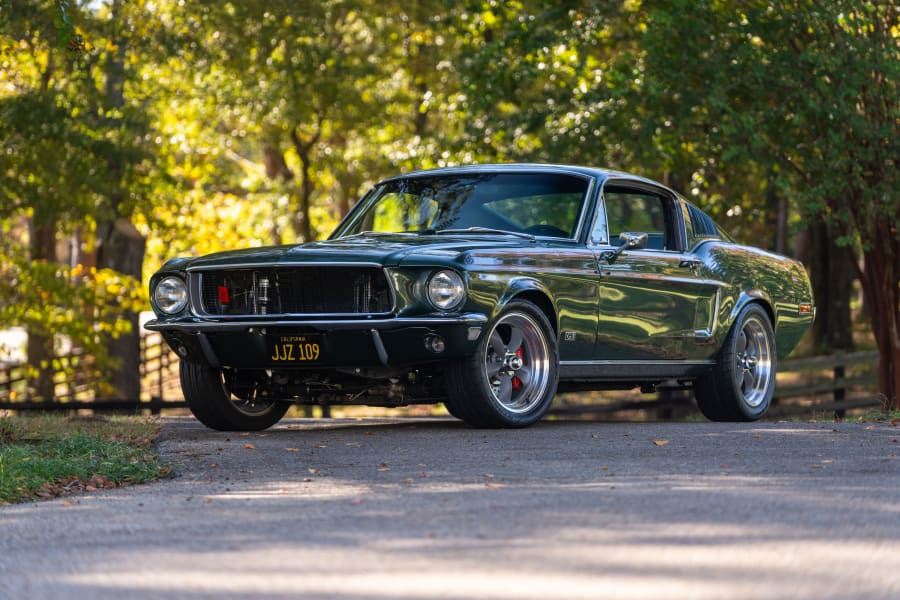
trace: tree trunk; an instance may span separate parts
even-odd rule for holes
[[[266,172],[266,176],[270,179],[284,183],[292,181],[294,177],[294,174],[286,162],[285,157],[277,141],[273,135],[267,135],[262,142],[262,157]],[[272,243],[277,245],[282,243],[282,232],[280,229],[277,218],[272,218],[271,237]],[[277,205],[277,199],[272,205]]]
[[[836,350],[853,350],[852,321],[850,306],[856,270],[854,266],[852,253],[847,247],[839,247],[834,241],[836,237],[832,227],[817,218],[811,222],[808,231],[808,243],[804,262],[809,265],[817,313],[812,329],[813,346],[816,353],[826,354]]]
[[[772,232],[772,238],[771,247],[774,252],[784,255],[787,250],[787,232],[788,204],[786,200],[782,195],[778,193],[776,182],[775,174],[771,171],[766,180],[766,201],[768,212],[768,223]]]
[[[29,376],[27,383],[28,395],[33,399],[38,399],[48,402],[53,402],[55,394],[55,385],[53,380],[54,370],[52,362],[54,355],[54,338],[45,328],[28,327],[27,362],[34,376]],[[45,261],[51,263],[57,262],[56,237],[57,222],[52,218],[46,221],[38,219],[33,221],[31,225],[30,246],[31,261]]]
[[[884,219],[875,224],[872,238],[864,247],[862,268],[859,273],[866,307],[879,353],[878,375],[879,389],[882,399],[882,408],[885,412],[900,409],[898,398],[900,394],[900,238],[897,231],[897,222]]]
[[[117,220],[102,232],[98,226],[98,236],[102,235],[97,256],[97,263],[100,268],[108,268],[132,277],[139,281],[142,277],[142,271],[146,242],[144,238],[127,219],[122,218]],[[138,400],[140,396],[140,335],[138,315],[128,310],[120,317],[129,322],[131,327],[129,332],[120,334],[118,338],[110,337],[108,347],[110,355],[119,361],[108,375],[109,382],[113,389],[112,396],[117,399]]]
[[[351,205],[352,197],[347,185],[343,182],[340,182],[339,188],[338,207],[339,219],[343,219],[349,212]]]
[[[97,268],[108,268],[141,281],[146,241],[123,213],[122,204],[124,193],[121,188],[125,167],[121,155],[115,154],[108,158],[109,169],[117,184],[109,196],[108,218],[97,222]],[[130,323],[130,331],[115,337],[110,335],[107,342],[108,351],[119,363],[106,375],[112,387],[112,396],[117,399],[138,400],[140,395],[140,336],[138,315],[128,311],[120,317]],[[105,69],[104,103],[107,110],[114,111],[124,106],[125,68],[128,23],[122,17],[122,0],[113,0],[111,7],[111,25],[117,29],[113,34],[117,51],[110,53]],[[110,119],[110,127],[114,129],[121,126],[119,119]]]
[[[310,213],[311,199],[313,190],[310,157],[308,152],[297,152],[301,163],[301,182],[299,200],[299,209],[295,217],[294,222],[295,233],[301,241],[306,242],[312,241],[313,236],[310,220]]]
[[[878,378],[880,392],[882,396],[882,407],[885,412],[898,409],[898,393],[900,393],[900,307],[900,292],[898,286],[898,266],[885,260],[884,255],[874,251],[868,251],[863,253],[864,259],[864,269],[861,276],[866,304],[869,310],[872,327],[879,353]]]
[[[314,133],[309,140],[302,140],[297,132],[296,128],[291,131],[291,139],[301,165],[300,172],[300,192],[298,209],[293,222],[294,229],[297,236],[304,242],[312,241],[313,235],[310,219],[310,210],[311,200],[314,189],[312,174],[311,154],[322,133],[322,118],[318,116]]]

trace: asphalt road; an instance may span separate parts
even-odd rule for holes
[[[900,598],[900,442],[900,428],[886,424],[543,423],[526,430],[484,432],[444,419],[289,420],[262,434],[238,435],[208,431],[191,418],[167,418],[161,443],[162,457],[174,467],[174,477],[148,485],[35,504],[0,507],[0,599],[205,598],[484,598],[503,599],[624,598],[747,599]]]

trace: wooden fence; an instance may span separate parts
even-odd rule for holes
[[[805,414],[809,412],[832,413],[838,418],[843,418],[848,410],[882,408],[883,398],[877,394],[877,366],[879,358],[877,350],[851,353],[839,352],[831,355],[782,361],[778,366],[778,383],[770,415],[774,417]]]
[[[163,342],[158,332],[141,337],[141,397],[137,399],[115,400],[97,398],[88,376],[89,358],[76,353],[56,358],[56,400],[49,402],[29,398],[26,387],[27,374],[24,365],[0,365],[0,410],[72,410],[76,409],[141,411],[156,414],[166,408],[185,408],[178,375],[178,358]],[[841,419],[849,411],[881,408],[881,398],[877,394],[877,352],[857,352],[782,361],[778,366],[777,384],[769,418],[833,415]],[[551,410],[552,415],[581,418],[649,418],[668,419],[688,416],[698,411],[689,391],[661,387],[655,397],[634,392],[562,394]]]
[[[874,351],[849,353],[840,352],[830,355],[781,361],[778,365],[775,394],[767,418],[774,419],[818,416],[844,418],[848,411],[870,410],[882,408],[882,398],[877,393],[877,370],[878,353]],[[564,395],[562,401],[554,404],[551,413],[559,416],[589,418],[644,418],[667,419],[688,417],[699,411],[689,390],[660,386],[655,397],[639,394],[635,391]]]
[[[159,413],[163,408],[182,408],[186,407],[181,391],[178,373],[178,357],[164,343],[159,333],[154,332],[141,336],[141,396],[136,399],[111,399],[98,397],[94,383],[90,377],[90,359],[76,352],[54,358],[53,363],[54,369],[55,397],[53,401],[32,398],[27,387],[28,373],[25,365],[0,363],[0,410],[67,410],[88,409],[98,411],[106,410]]]

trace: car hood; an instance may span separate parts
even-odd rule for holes
[[[187,260],[181,260],[169,265],[181,269],[231,267],[250,264],[257,265],[316,263],[343,264],[356,263],[373,263],[387,267],[428,262],[451,262],[457,260],[467,251],[483,249],[533,247],[535,243],[529,240],[502,235],[491,236],[483,235],[477,238],[440,235],[385,234],[358,236],[294,245],[275,246],[227,251]]]

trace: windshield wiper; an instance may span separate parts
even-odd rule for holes
[[[435,234],[441,235],[446,234],[450,235],[455,234],[486,234],[509,235],[532,241],[536,240],[535,236],[527,233],[504,230],[477,226],[454,229],[445,229],[434,231]]]
[[[419,232],[382,232],[368,230],[342,236],[335,239],[346,239],[358,237],[374,237],[397,236],[408,236],[415,235]]]

